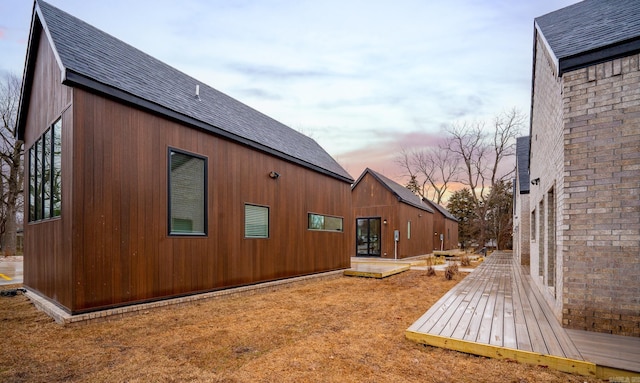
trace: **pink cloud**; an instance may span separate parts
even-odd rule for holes
[[[4,27],[0,27],[0,40],[5,39],[6,29]]]
[[[400,184],[404,185],[409,181],[408,176],[402,166],[395,162],[401,153],[402,149],[411,150],[431,147],[435,147],[444,142],[444,134],[424,132],[408,132],[410,133],[392,134],[385,133],[382,141],[335,156],[337,160],[356,180],[367,167],[372,169],[382,174]],[[452,192],[463,188],[464,186],[460,184],[452,184],[448,189]]]
[[[368,167],[381,173],[393,180],[404,185],[407,181],[406,173],[401,166],[396,163],[396,159],[400,156],[402,150],[413,150],[432,146],[436,147],[443,142],[443,135],[437,133],[423,132],[413,132],[403,133],[385,132],[379,135],[383,140],[336,156],[339,163],[355,178],[356,178]]]

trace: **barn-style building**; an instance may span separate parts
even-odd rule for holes
[[[352,189],[354,217],[356,221],[355,254],[361,257],[401,258],[430,254],[434,248],[434,213],[433,209],[405,187],[371,169],[367,168],[353,185]],[[457,226],[455,232],[457,238]]]
[[[74,314],[257,283],[348,268],[352,244],[351,177],[318,143],[261,113],[41,0],[37,0],[34,5],[18,119],[19,137],[25,144],[26,221],[24,232],[24,285],[32,292],[46,298],[70,314]]]

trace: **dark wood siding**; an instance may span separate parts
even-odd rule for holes
[[[447,218],[437,210],[434,210],[434,233],[437,232],[437,236],[434,235],[434,250],[444,250],[449,250],[458,248],[458,224],[457,222]],[[443,240],[441,244],[440,237],[441,232],[443,235]]]
[[[447,250],[446,245],[445,247],[444,241],[441,243],[440,238],[440,234],[444,234],[443,240],[447,240],[446,239],[445,216],[436,209],[434,209],[434,217],[433,221],[434,223],[433,250],[441,250],[441,245],[444,247],[442,250]],[[437,235],[434,234],[437,233]]]
[[[228,287],[350,267],[349,252],[353,222],[349,184],[260,152],[81,90],[74,90],[74,162],[73,166],[74,242],[73,276],[77,288],[72,310],[81,311]],[[169,146],[206,157],[208,165],[208,234],[204,237],[177,237],[168,235],[168,180],[167,159]],[[268,206],[270,210],[270,234],[268,239],[244,239],[244,207],[245,203]],[[344,217],[344,232],[320,232],[307,230],[307,216],[310,212]],[[267,175],[273,170],[281,176],[274,180]]]
[[[458,248],[458,223],[450,219],[445,219],[445,250],[449,250]]]
[[[26,222],[24,230],[24,285],[46,296],[51,297],[62,306],[70,307],[72,300],[71,259],[71,205],[63,202],[61,217],[37,222]],[[71,88],[61,85],[61,73],[53,52],[42,32],[37,50],[37,61],[35,67],[30,103],[31,107],[28,112],[25,133],[25,147],[27,151],[36,141],[58,118],[62,117],[62,143],[64,150],[70,147],[73,125],[71,103],[73,92]],[[64,173],[70,168],[72,157],[71,151],[65,151],[62,155],[63,182],[62,187],[62,195],[63,201],[68,201],[71,193],[70,175]],[[29,156],[25,154],[25,211],[28,211],[28,180]]]
[[[352,201],[354,213],[354,219],[368,217],[379,217],[383,220],[387,219],[387,225],[383,224],[381,230],[381,258],[395,258],[394,230],[400,230],[400,240],[398,244],[398,257],[401,258],[431,253],[433,246],[433,223],[432,218],[433,214],[401,202],[387,189],[370,174],[366,174],[352,190]],[[355,256],[355,233],[352,237],[351,254]],[[407,239],[408,221],[411,221],[411,238]]]

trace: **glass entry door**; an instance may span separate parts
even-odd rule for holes
[[[379,257],[381,254],[380,250],[381,248],[380,244],[381,232],[381,218],[358,218],[356,221],[356,248],[357,256],[375,256]]]

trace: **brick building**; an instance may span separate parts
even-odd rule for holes
[[[518,137],[516,147],[516,178],[513,184],[514,189],[513,218],[513,247],[514,255],[519,261],[521,265],[530,265],[530,243],[529,194],[530,187],[529,170],[529,150],[530,142],[529,137]]]
[[[530,231],[530,273],[535,285],[542,291],[564,327],[640,337],[640,3],[636,0],[586,0],[535,19],[529,162],[530,190],[528,196]],[[521,193],[519,203],[526,203]]]

